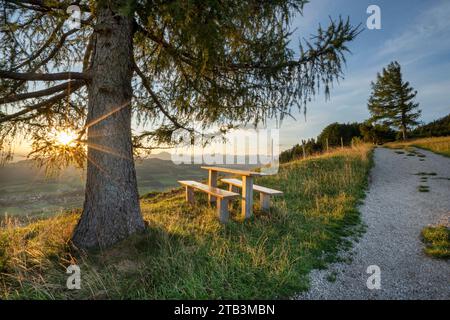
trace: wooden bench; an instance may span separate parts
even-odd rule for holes
[[[226,223],[229,218],[228,205],[230,199],[241,196],[237,193],[220,189],[216,187],[212,187],[202,183],[195,181],[188,180],[186,181],[178,181],[181,185],[185,186],[186,194],[186,201],[194,205],[194,189],[201,191],[213,196],[218,199],[217,204],[217,210],[219,218],[222,223]]]
[[[283,193],[284,192],[280,191],[261,186],[257,185],[253,185],[253,190],[259,192],[260,194],[260,206],[263,212],[269,212],[270,206],[270,197],[273,196],[278,195],[282,195]],[[221,179],[221,181],[229,185],[229,190],[230,192],[234,191],[234,187],[242,188],[242,181],[237,179],[229,178],[224,178],[226,179]]]

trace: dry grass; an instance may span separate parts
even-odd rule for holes
[[[255,217],[242,223],[239,218],[239,202],[233,203],[232,214],[233,220],[227,225],[220,225],[214,209],[208,208],[205,195],[196,195],[199,205],[192,207],[185,203],[182,190],[178,189],[154,195],[141,201],[142,210],[149,227],[144,234],[137,235],[107,250],[81,255],[72,253],[69,244],[70,235],[79,216],[76,211],[25,225],[11,219],[5,220],[0,230],[0,298],[11,299],[23,298],[42,299],[105,298],[160,299],[283,298],[308,288],[308,272],[314,268],[323,268],[328,263],[337,259],[337,251],[350,243],[344,238],[362,232],[357,205],[363,196],[371,163],[371,147],[364,145],[353,149],[337,150],[328,154],[282,165],[277,175],[259,179],[258,183],[285,191],[283,196],[274,200],[271,214],[263,214],[256,208]],[[82,290],[68,291],[65,286],[66,280],[65,267],[72,263],[80,265],[82,273]]]
[[[450,137],[434,137],[430,138],[426,138],[411,140],[403,142],[404,141],[393,142],[385,144],[386,147],[397,149],[408,149],[408,147],[416,147],[428,150],[445,156],[450,157]]]

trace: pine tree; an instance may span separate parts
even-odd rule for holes
[[[256,125],[270,117],[282,117],[290,113],[292,106],[303,106],[322,85],[327,95],[329,86],[341,76],[348,44],[358,35],[359,28],[340,18],[324,29],[319,27],[317,34],[308,41],[300,43],[299,55],[289,48],[291,19],[303,12],[304,0],[261,1],[257,0],[180,0],[168,1],[122,0],[76,1],[13,0],[0,2],[0,108],[0,153],[9,156],[8,147],[16,137],[32,140],[32,157],[43,160],[48,165],[87,164],[86,192],[83,212],[73,235],[73,243],[80,248],[92,248],[108,246],[146,227],[140,211],[133,155],[138,151],[173,145],[173,132],[184,131],[190,136],[201,135],[201,130],[215,125],[225,129],[248,124]],[[78,136],[71,144],[55,144],[55,131],[70,130]],[[77,5],[82,11],[80,27],[71,27],[67,10],[70,5]],[[132,119],[141,124],[150,124],[146,130],[132,131]]]
[[[410,128],[418,124],[417,120],[420,116],[421,112],[418,108],[419,104],[413,101],[418,93],[410,86],[409,82],[404,82],[402,78],[401,67],[399,63],[395,61],[390,63],[387,67],[383,69],[382,74],[378,73],[376,82],[371,82],[372,92],[368,102],[368,108],[371,114],[371,122],[380,123],[384,125],[398,129],[401,132],[403,140],[407,138],[407,133]]]

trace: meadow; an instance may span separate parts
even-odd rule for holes
[[[393,142],[385,144],[385,146],[396,149],[415,147],[420,148],[434,152],[445,156],[450,157],[450,136],[444,137],[437,137],[416,139],[405,141],[401,141]]]
[[[141,200],[142,211],[148,226],[146,233],[135,236],[111,248],[86,254],[75,251],[70,244],[70,236],[80,214],[77,210],[26,224],[12,218],[3,221],[0,231],[0,299],[72,299],[77,298],[188,299],[286,298],[308,288],[308,273],[314,268],[325,268],[328,263],[339,260],[338,251],[350,246],[350,237],[357,237],[363,230],[357,207],[363,197],[372,161],[372,146],[362,145],[303,160],[299,160],[282,165],[277,175],[258,179],[257,183],[282,190],[285,195],[275,199],[270,214],[261,213],[257,207],[254,218],[242,222],[238,215],[239,201],[232,204],[230,224],[223,225],[219,223],[214,209],[208,207],[206,197],[196,193],[197,205],[193,207],[185,203],[183,190],[179,188],[170,191],[150,194]],[[81,290],[66,290],[66,267],[74,262],[81,267]]]

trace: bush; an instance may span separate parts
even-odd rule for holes
[[[359,146],[365,143],[364,142],[360,137],[353,137],[352,140],[351,144],[353,145],[351,146]]]

